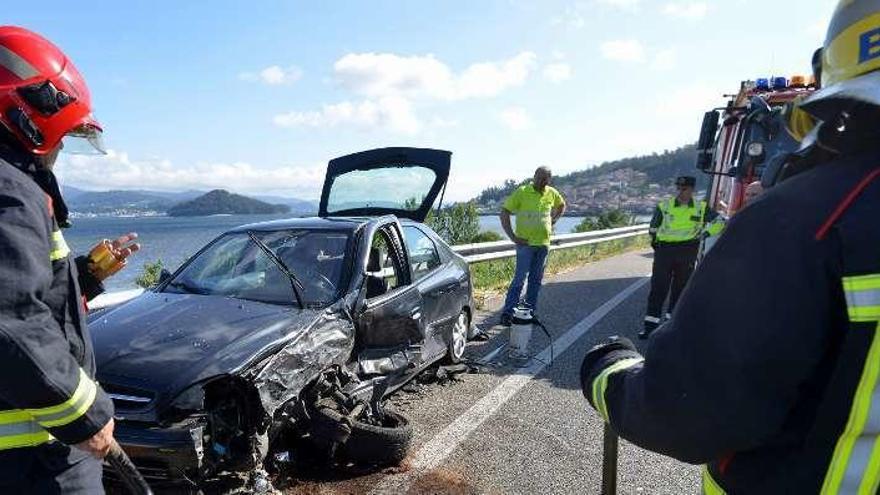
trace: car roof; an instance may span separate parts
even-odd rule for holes
[[[327,218],[317,217],[304,217],[302,218],[295,218],[275,220],[244,225],[233,228],[227,231],[231,233],[238,232],[243,232],[248,230],[269,231],[295,229],[332,230],[354,230],[363,225],[376,220],[375,218],[361,217],[331,217]]]

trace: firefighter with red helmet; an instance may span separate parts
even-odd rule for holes
[[[99,148],[101,128],[91,115],[91,100],[87,85],[71,61],[53,44],[36,33],[17,27],[0,26],[0,493],[102,493],[100,460],[111,447],[113,428],[113,405],[95,381],[95,359],[84,315],[84,301],[103,291],[102,280],[125,264],[125,258],[138,248],[131,234],[98,245],[91,255],[73,259],[60,228],[67,225],[67,211],[52,169],[60,150],[80,138]]]
[[[581,367],[582,388],[589,401],[622,437],[648,449],[694,464],[703,464],[703,493],[880,494],[880,205],[880,0],[842,0],[834,12],[823,51],[822,87],[801,105],[820,122],[808,138],[815,159],[732,218],[725,232],[689,282],[670,321],[654,332],[642,356],[628,340],[620,339],[590,349]]]

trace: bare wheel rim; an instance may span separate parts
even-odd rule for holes
[[[465,350],[467,338],[467,314],[463,311],[459,316],[453,328],[452,337],[452,351],[455,358],[458,359],[462,357]]]

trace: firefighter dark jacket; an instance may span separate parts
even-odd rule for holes
[[[816,167],[775,187],[733,217],[726,230],[691,279],[670,321],[653,334],[642,357],[637,351],[612,348],[581,374],[586,396],[622,437],[643,447],[693,464],[705,464],[703,486],[705,493],[878,493],[880,472],[880,332],[880,151],[868,151]]]
[[[51,196],[33,178],[34,166],[27,155],[20,155],[0,146],[0,453],[7,454],[12,450],[44,444],[56,439],[66,444],[75,444],[94,436],[113,416],[112,402],[94,381],[95,363],[91,340],[87,332],[80,281],[89,297],[102,290],[99,282],[85,273],[81,278],[54,216]]]

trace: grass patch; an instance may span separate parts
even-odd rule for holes
[[[550,252],[545,271],[545,276],[561,273],[586,264],[628,251],[645,248],[651,243],[648,235],[642,235],[574,248],[556,250]],[[478,308],[482,308],[488,298],[502,291],[506,290],[513,276],[515,268],[515,258],[508,258],[499,260],[477,263],[470,266],[471,274],[474,287],[474,294]]]

